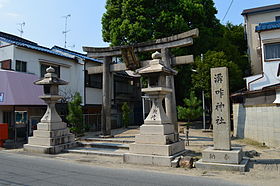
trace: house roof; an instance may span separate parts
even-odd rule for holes
[[[280,10],[280,4],[275,4],[273,5],[265,6],[254,8],[242,10],[244,11],[240,14],[243,15],[244,17],[244,15],[257,13],[261,13],[275,11]]]
[[[0,106],[3,105],[45,105],[45,103],[38,97],[43,95],[43,86],[38,86],[33,84],[35,83],[32,83],[40,78],[36,75],[6,70],[0,70],[0,81],[5,83],[0,83]]]
[[[67,56],[57,52],[53,51],[50,49],[39,45],[35,43],[33,43],[25,42],[25,40],[20,40],[19,41],[17,36],[14,37],[16,38],[10,37],[6,37],[2,35],[0,35],[0,41],[2,41],[16,45],[22,47],[38,51],[55,55],[66,58],[70,59],[74,59]]]
[[[33,45],[39,45],[36,43],[31,41],[17,36],[3,32],[0,32],[0,37],[2,37],[10,40],[17,41],[19,42],[28,44]]]
[[[14,35],[2,32],[0,32],[0,41],[6,42],[9,43],[22,47],[38,51],[46,53],[55,55],[66,58],[70,59],[75,60],[76,58],[77,57],[100,63],[102,63],[103,62],[92,58],[90,58],[83,54],[73,51],[69,50],[56,46],[52,47],[51,49],[46,47],[41,46],[36,43],[22,38]],[[68,53],[66,54],[63,54],[63,52],[66,53]],[[58,50],[62,52],[55,51]],[[67,55],[67,54],[70,54],[71,55]]]
[[[63,48],[56,46],[55,46],[50,49],[54,50],[58,50],[62,52],[64,52],[68,54],[73,55],[77,57],[81,57],[80,58],[96,62],[100,63],[104,63],[102,61],[92,58],[88,57],[84,54],[73,51]]]
[[[258,32],[270,30],[279,29],[280,27],[280,21],[273,21],[275,22],[260,23],[257,27],[256,25],[255,31]]]

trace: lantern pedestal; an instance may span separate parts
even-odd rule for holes
[[[172,90],[165,88],[159,87],[157,88],[151,88],[143,89],[149,96],[152,101],[153,105],[149,114],[144,123],[140,128],[140,134],[135,137],[135,143],[129,145],[129,153],[124,154],[124,162],[128,163],[139,164],[153,165],[160,166],[171,166],[171,161],[177,157],[185,153],[185,145],[184,141],[179,141],[177,134],[174,133],[174,126],[168,118],[165,113],[162,106],[162,101],[166,94]]]

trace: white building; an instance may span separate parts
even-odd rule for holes
[[[280,39],[279,29],[280,13],[280,3],[275,5],[255,8],[245,10],[241,13],[244,17],[245,23],[245,29],[248,46],[248,52],[251,64],[253,74],[254,75],[246,78],[247,89],[251,91],[252,90],[259,90],[264,87],[279,83],[280,83],[277,73],[278,67],[280,60],[280,55],[279,51],[280,45],[279,43]]]
[[[269,146],[280,147],[280,126],[279,122],[280,118],[280,49],[280,4],[244,10],[242,14],[245,19],[245,27],[249,50],[249,54],[254,75],[246,78],[247,91],[232,95],[233,105],[234,135],[240,137],[249,138]]]
[[[33,42],[8,34],[4,33],[0,33],[0,61],[2,69],[18,71],[19,72],[29,73],[37,75],[39,77],[43,77],[46,68],[50,66],[54,67],[56,71],[60,78],[64,80],[69,82],[69,84],[61,88],[61,94],[67,97],[71,94],[74,94],[75,92],[79,92],[83,99],[83,105],[100,105],[102,101],[102,94],[101,87],[97,85],[98,81],[96,82],[96,86],[84,86],[89,83],[84,81],[87,80],[85,71],[87,66],[94,66],[102,64],[102,62],[88,57],[82,54],[72,51],[61,48],[56,46],[51,49],[41,46]],[[92,99],[86,99],[88,94]]]
[[[73,95],[77,92],[81,94],[85,113],[100,113],[102,101],[102,82],[101,75],[97,76],[89,76],[86,72],[87,67],[91,66],[102,65],[101,61],[90,58],[83,54],[61,48],[56,46],[50,49],[39,45],[31,41],[6,33],[0,32],[0,66],[2,70],[0,70],[1,77],[5,77],[7,81],[1,82],[3,86],[0,86],[1,99],[0,102],[0,123],[9,123],[9,127],[15,128],[15,126],[19,128],[26,128],[27,123],[31,124],[36,123],[41,117],[44,112],[45,105],[41,103],[38,97],[38,89],[37,94],[33,94],[32,90],[33,80],[41,78],[45,74],[46,70],[49,66],[53,67],[60,78],[68,82],[68,85],[60,87],[60,94],[65,97],[61,102],[66,102],[70,100]],[[23,115],[21,116],[26,118],[25,125],[14,125],[17,123],[23,123],[15,121],[18,113]],[[28,92],[29,97],[29,101],[21,102],[26,96],[19,99],[14,99],[23,93]],[[65,105],[62,107],[59,105],[62,116],[66,110]],[[11,83],[21,81],[21,84]],[[19,132],[21,130],[26,131],[26,129],[18,129]],[[22,85],[19,90],[19,85]]]

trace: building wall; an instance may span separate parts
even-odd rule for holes
[[[14,57],[14,45],[10,45],[8,46],[0,47],[0,61],[11,59],[15,58]]]
[[[68,82],[69,82],[69,84],[64,86],[60,86],[60,93],[63,97],[63,94],[74,94],[75,92],[79,92],[82,97],[84,96],[84,85],[83,64],[77,63],[76,61],[69,59],[53,55],[32,50],[27,49],[20,47],[16,47],[15,50],[14,54],[14,59],[12,63],[12,69],[15,69],[15,60],[19,60],[27,62],[27,73],[37,74],[39,78],[41,75],[41,65],[42,63],[47,64],[55,64],[60,66],[60,78]]]
[[[258,56],[257,48],[261,47],[260,46],[258,33],[256,31],[255,33],[255,28],[259,23],[270,22],[275,21],[275,16],[279,16],[280,15],[280,11],[275,11],[271,12],[261,13],[245,15],[245,24],[246,28],[247,40],[249,51],[249,56],[250,58],[252,71],[253,75],[262,73],[261,72],[261,60],[259,54]]]
[[[86,104],[93,104],[102,105],[102,89],[87,87],[85,88],[86,94]],[[85,66],[86,70],[87,69],[90,67],[100,66],[102,64],[90,62],[87,62]]]
[[[280,147],[280,107],[275,104],[266,104],[251,106],[247,106],[245,107],[241,104],[233,104],[233,113],[234,133],[234,137],[247,138],[257,141],[261,143],[265,143],[265,145],[273,147]]]
[[[254,78],[258,80],[251,83],[249,88],[251,89],[249,90],[258,90],[266,86],[268,86],[280,83],[280,76],[277,76],[278,71],[279,67],[280,60],[276,60],[268,61],[265,60],[264,45],[269,43],[273,43],[280,42],[280,40],[279,29],[275,29],[277,30],[264,31],[260,33],[261,40],[262,56],[263,66],[263,70],[264,74],[262,78],[261,77],[259,80],[258,77]],[[247,82],[250,82],[249,78],[247,78]]]
[[[86,87],[86,103],[89,104],[100,104],[101,106],[102,102],[102,89],[94,88],[92,88]]]

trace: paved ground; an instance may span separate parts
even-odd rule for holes
[[[43,157],[38,157],[24,156],[17,154],[13,154],[2,152],[0,152],[0,160],[1,164],[0,169],[0,185],[47,185],[45,186],[54,185],[93,185],[104,186],[111,185],[122,186],[126,185],[141,186],[152,186],[156,185],[175,186],[179,185],[200,186],[207,185],[211,186],[226,185],[231,186],[238,185],[228,181],[224,181],[220,179],[202,178],[191,176],[186,176],[170,174],[136,170],[115,168],[107,168],[83,164],[79,164],[76,162],[70,162],[58,160],[57,159],[53,160]]]
[[[20,149],[14,150],[4,150],[3,152],[8,152],[14,154],[23,154],[21,155],[49,158],[72,163],[78,163],[82,165],[99,166],[105,167],[138,170],[148,170],[154,172],[183,175],[222,179],[236,183],[251,185],[279,185],[280,179],[280,171],[278,168],[280,164],[280,149],[272,148],[265,148],[248,144],[243,141],[233,139],[232,144],[236,146],[243,146],[244,151],[255,150],[260,153],[260,157],[255,157],[251,159],[252,161],[250,165],[250,171],[245,173],[233,172],[206,171],[195,169],[174,168],[164,167],[156,167],[137,165],[123,164],[122,158],[118,157],[90,156],[85,155],[73,154],[45,155],[37,155],[27,154]],[[213,144],[212,139],[212,133],[205,133],[198,129],[191,129],[189,134],[190,138],[190,146],[186,146],[186,149],[190,150],[190,154],[199,157],[202,150],[208,146]],[[114,130],[115,138],[122,139],[128,139],[133,140],[135,135],[140,131],[136,128],[131,130]],[[89,133],[87,137],[96,137],[97,133]],[[185,136],[181,133],[181,137]]]

